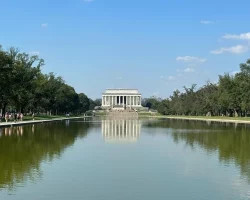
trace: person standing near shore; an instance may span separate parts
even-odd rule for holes
[[[5,120],[7,124],[9,117],[9,116],[8,112],[6,112],[5,115]]]
[[[14,116],[14,121],[16,124],[17,120],[17,113],[15,111]]]
[[[20,121],[23,121],[23,115],[24,114],[20,113]]]
[[[32,118],[34,121],[35,117],[34,112],[32,115]]]
[[[18,113],[17,116],[17,121],[20,121],[20,113]]]

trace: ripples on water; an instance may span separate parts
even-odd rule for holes
[[[89,199],[150,199],[154,198],[159,199],[250,199],[250,127],[246,125],[224,124],[213,122],[202,122],[178,120],[149,120],[127,119],[96,119],[90,121],[82,120],[58,122],[7,128],[0,128],[0,199],[34,199],[33,190],[39,193],[39,199],[48,199],[48,195],[53,199],[81,199],[85,197]],[[66,195],[66,188],[72,188]]]

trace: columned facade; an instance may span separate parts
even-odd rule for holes
[[[126,108],[136,108],[141,107],[141,102],[142,98],[140,93],[135,89],[107,89],[102,95],[102,107],[105,108],[117,108],[121,107]]]

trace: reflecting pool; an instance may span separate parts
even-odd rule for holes
[[[137,200],[168,199],[227,200],[250,199],[250,125],[163,119],[162,120],[129,118],[94,118],[90,120],[80,120],[64,121],[6,128],[0,128],[0,200],[43,200],[47,199],[60,200],[82,199],[99,200]]]

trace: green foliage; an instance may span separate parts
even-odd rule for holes
[[[41,72],[41,68],[44,64],[44,60],[35,55],[31,56],[25,53],[21,53],[18,49],[11,48],[7,51],[3,50],[0,45],[0,108],[4,114],[6,111],[29,112],[34,112],[51,114],[55,115],[69,113],[84,113],[89,109],[90,101],[86,95],[76,93],[74,88],[67,84],[65,82],[61,77],[57,77],[54,73],[44,74]]]
[[[225,74],[219,76],[219,80],[217,84],[214,84],[209,82],[202,87],[196,90],[196,86],[195,84],[188,88],[184,86],[184,92],[180,92],[179,90],[174,91],[172,96],[170,98],[163,100],[155,98],[144,99],[144,106],[154,109],[157,109],[161,114],[168,115],[190,115],[195,116],[199,115],[202,116],[206,115],[219,116],[236,116],[247,116],[250,112],[250,58],[246,63],[240,64],[240,71],[235,75]]]
[[[90,110],[94,110],[96,106],[101,106],[102,104],[102,100],[101,99],[97,99],[95,100],[89,99],[89,104],[90,102],[89,109]]]
[[[83,113],[89,110],[90,105],[90,101],[88,97],[84,94],[82,93],[79,94],[80,108],[80,112]]]
[[[158,107],[158,105],[161,100],[162,99],[157,99],[156,97],[152,96],[153,97],[143,99],[142,104],[142,106],[147,107],[150,109],[157,109]]]

